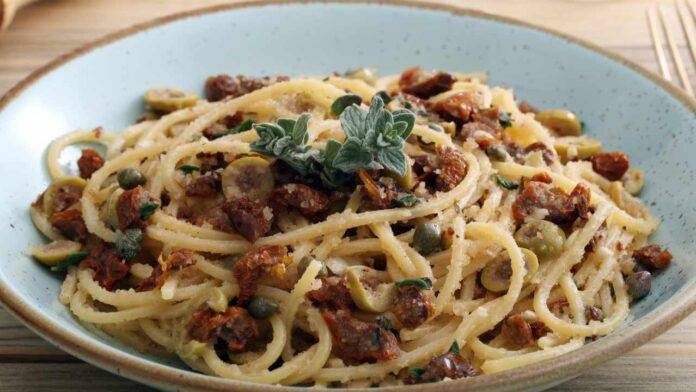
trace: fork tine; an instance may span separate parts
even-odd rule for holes
[[[693,90],[689,80],[680,54],[671,30],[666,21],[666,15],[662,6],[658,6],[659,15],[669,48],[676,67],[676,69],[684,89],[688,95],[693,96]]]
[[[694,64],[696,64],[696,35],[694,34],[693,25],[695,18],[693,13],[693,9],[688,1],[684,0],[683,3],[677,2],[676,5],[677,9],[680,19],[682,27],[686,36],[691,58]],[[688,13],[690,12],[684,8],[688,6],[691,10],[691,14]],[[691,23],[688,23],[690,19]]]
[[[648,7],[647,12],[647,16],[649,28],[651,35],[653,45],[660,69],[663,76],[667,81],[671,81],[672,77],[666,59],[664,52],[663,47],[662,41],[660,37],[656,21],[656,17],[654,13],[654,9],[652,7]]]

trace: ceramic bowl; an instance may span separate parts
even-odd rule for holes
[[[696,230],[696,135],[695,102],[646,71],[592,45],[518,21],[445,6],[426,6],[391,0],[385,4],[345,3],[270,3],[223,6],[166,17],[113,34],[50,63],[20,83],[0,101],[0,153],[3,165],[3,188],[0,198],[0,247],[4,259],[0,271],[0,298],[8,309],[34,331],[71,354],[110,371],[164,389],[261,391],[282,389],[220,379],[194,373],[180,363],[144,355],[75,320],[57,298],[61,279],[28,257],[26,247],[43,241],[28,217],[28,205],[47,184],[43,158],[48,143],[57,136],[77,128],[103,126],[108,130],[118,130],[137,119],[142,109],[141,93],[150,86],[174,86],[199,92],[207,76],[222,73],[257,75],[274,74],[323,74],[361,66],[377,66],[382,74],[398,72],[411,65],[456,71],[487,71],[491,84],[513,87],[517,96],[543,107],[566,107],[574,110],[586,121],[588,134],[604,141],[607,148],[628,152],[635,166],[645,169],[647,184],[642,196],[664,222],[654,240],[668,247],[675,257],[674,265],[655,279],[652,293],[632,308],[630,320],[613,334],[557,359],[506,372],[445,383],[421,385],[409,388],[432,391],[471,389],[482,391],[544,388],[573,377],[586,369],[643,344],[693,311],[696,297],[696,242],[692,240]]]

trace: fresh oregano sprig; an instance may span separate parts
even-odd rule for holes
[[[385,169],[403,175],[406,168],[406,163],[403,151],[403,143],[410,134],[415,123],[415,116],[411,111],[404,109],[390,112],[384,108],[384,103],[379,96],[374,96],[368,112],[355,105],[348,106],[341,114],[340,122],[347,138],[337,153],[332,162],[333,167],[347,173],[352,173],[360,169],[369,169],[374,170]]]
[[[267,123],[255,124],[254,127],[259,137],[259,139],[250,145],[252,151],[268,156],[275,157],[285,162],[296,171],[302,175],[306,176],[312,172],[312,157],[318,152],[311,150],[307,144],[308,138],[307,127],[310,116],[309,114],[303,114],[297,120],[289,119],[281,119],[276,123]]]
[[[410,134],[415,123],[415,116],[411,111],[403,109],[392,112],[387,111],[380,95],[376,94],[372,99],[370,108],[367,112],[355,103],[342,109],[340,116],[340,122],[346,135],[344,144],[330,139],[323,150],[312,150],[307,144],[308,138],[307,127],[310,116],[306,114],[301,115],[297,120],[281,119],[276,123],[254,124],[259,139],[251,144],[252,151],[282,160],[301,175],[305,176],[314,175],[320,178],[323,184],[330,188],[337,188],[348,184],[352,177],[346,174],[353,175],[358,169],[369,169],[374,170],[385,169],[403,175],[406,168],[406,162],[403,150],[403,143]]]

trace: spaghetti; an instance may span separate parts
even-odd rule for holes
[[[657,245],[646,245],[647,237],[657,229],[658,222],[635,196],[642,186],[642,172],[630,167],[625,154],[601,151],[601,143],[581,135],[582,126],[573,113],[559,110],[540,111],[523,102],[518,104],[510,90],[486,85],[485,75],[427,72],[415,68],[396,76],[377,78],[367,69],[329,78],[256,78],[217,76],[205,82],[209,102],[176,90],[151,90],[145,95],[149,110],[141,121],[119,133],[80,130],[53,141],[46,158],[52,183],[30,209],[35,226],[53,242],[32,248],[35,259],[67,273],[58,298],[75,316],[144,351],[175,354],[195,370],[220,377],[268,384],[369,386],[429,382],[493,373],[549,359],[582,347],[585,341],[613,332],[627,317],[630,303],[649,293],[650,271],[667,267],[672,256]],[[80,177],[68,175],[58,161],[66,146],[84,143],[103,144],[105,153],[85,148],[78,163]]]

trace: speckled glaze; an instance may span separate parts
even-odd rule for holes
[[[385,4],[339,3],[302,3],[224,6],[168,17],[116,33],[54,61],[19,84],[0,101],[0,152],[5,180],[0,198],[0,249],[4,258],[0,272],[0,298],[8,309],[37,333],[74,355],[110,371],[163,389],[256,391],[281,389],[219,379],[190,372],[180,363],[140,354],[89,326],[79,324],[57,300],[60,278],[31,260],[25,248],[42,240],[30,222],[27,206],[48,183],[42,159],[47,144],[57,136],[79,127],[90,128],[100,125],[115,131],[133,122],[142,111],[141,93],[150,86],[173,86],[200,92],[205,77],[219,73],[313,75],[362,66],[376,66],[383,73],[393,73],[412,65],[456,71],[487,71],[491,84],[513,87],[517,96],[543,107],[566,107],[575,110],[586,123],[588,134],[604,141],[607,150],[619,149],[629,154],[634,165],[646,170],[646,188],[641,196],[664,222],[654,240],[667,246],[675,257],[674,265],[654,280],[652,293],[632,308],[630,321],[613,334],[557,359],[495,375],[405,388],[410,390],[437,391],[475,388],[479,391],[529,390],[542,389],[574,377],[582,371],[640,345],[691,313],[696,304],[696,244],[692,238],[696,232],[696,132],[695,102],[642,69],[589,44],[508,19],[442,6],[419,6],[402,0]]]

